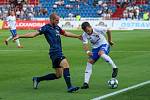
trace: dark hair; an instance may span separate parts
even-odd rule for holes
[[[84,31],[86,28],[86,27],[90,27],[92,26],[88,23],[90,22],[83,22],[81,26]]]

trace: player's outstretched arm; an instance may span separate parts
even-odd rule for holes
[[[28,33],[20,35],[17,35],[17,36],[13,38],[15,40],[19,38],[31,38],[35,37],[39,35],[39,32],[31,32],[33,33]]]
[[[75,34],[70,32],[65,31],[63,35],[67,37],[76,38],[80,39],[81,40],[82,40],[82,36],[80,35]]]
[[[112,38],[111,31],[109,30],[107,30],[107,35],[109,44],[112,46],[114,43],[112,42]]]

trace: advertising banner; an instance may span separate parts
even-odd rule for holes
[[[123,20],[89,20],[88,22],[93,26],[99,26],[108,28],[112,30],[125,30],[142,29],[150,29],[150,21],[137,21],[127,20],[129,21]],[[41,27],[50,22],[47,20],[30,20],[26,21],[22,20],[18,20],[17,19],[16,24],[17,29],[22,29],[27,30],[34,29],[36,30]],[[63,29],[70,30],[74,30],[81,29],[81,24],[86,21],[82,21],[84,20],[78,21],[74,21],[76,20],[70,21],[72,20],[68,21],[66,20],[62,20],[59,22],[59,26]],[[6,21],[2,22],[1,20],[0,24],[0,28],[2,27],[4,29],[8,29],[8,26]]]
[[[19,29],[23,29],[27,30],[32,29],[37,29],[48,23],[50,22],[48,21],[39,21],[33,20],[35,21],[31,20],[30,21],[28,20],[29,21],[17,20],[16,23],[16,28]],[[3,24],[3,29],[8,29],[8,26],[6,20]]]
[[[150,29],[150,21],[123,21],[119,20],[121,21],[117,20],[119,21],[114,21],[114,23],[113,27],[114,27],[118,29]]]

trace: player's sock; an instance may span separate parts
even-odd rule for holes
[[[46,80],[51,80],[58,79],[55,73],[50,73],[52,74],[48,74],[46,75],[41,77],[37,77],[37,80],[38,82]]]
[[[21,46],[20,43],[19,39],[17,39],[16,42],[18,46]]]
[[[115,64],[109,56],[105,54],[102,54],[101,57],[102,58],[112,66],[112,68],[117,68]]]
[[[10,36],[5,40],[8,41],[12,39],[14,37]]]
[[[88,84],[90,79],[90,77],[92,73],[92,64],[88,62],[87,63],[87,64],[85,72],[85,77],[84,82]]]
[[[72,86],[71,83],[70,75],[69,68],[64,68],[63,72],[63,76],[67,85],[68,89],[69,88]]]

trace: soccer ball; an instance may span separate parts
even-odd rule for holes
[[[118,80],[114,78],[113,78],[109,80],[108,79],[108,84],[109,88],[114,89],[118,87]]]

